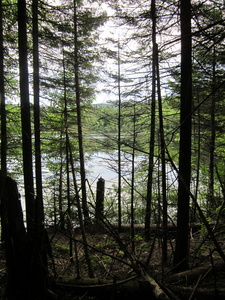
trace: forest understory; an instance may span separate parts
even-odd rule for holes
[[[181,272],[175,271],[173,265],[173,259],[175,240],[175,232],[168,233],[168,249],[167,262],[162,262],[162,237],[159,232],[152,235],[150,241],[145,241],[142,229],[136,230],[135,238],[133,244],[131,242],[129,229],[119,233],[115,230],[113,236],[107,232],[93,230],[93,226],[87,233],[88,249],[94,274],[94,278],[90,278],[85,256],[84,245],[82,241],[82,236],[79,229],[75,230],[72,235],[66,231],[61,231],[53,228],[49,229],[49,238],[52,249],[52,254],[49,258],[50,288],[58,298],[51,298],[64,300],[71,299],[139,299],[207,299],[225,299],[225,264],[215,249],[214,245],[206,233],[201,230],[191,234],[190,245],[189,270]],[[4,284],[6,276],[4,263],[4,259],[1,259],[1,268],[0,279],[2,295],[4,291]],[[224,233],[217,234],[217,238],[223,250],[225,247],[223,237]],[[71,244],[73,249],[73,257],[70,256]],[[1,256],[4,257],[4,252],[1,250]]]

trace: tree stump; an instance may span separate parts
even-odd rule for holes
[[[95,215],[96,221],[102,220],[104,216],[104,203],[105,185],[105,181],[101,176],[98,180],[97,184],[96,201]]]
[[[4,299],[10,300],[11,299],[16,300],[25,299],[23,300],[38,299],[54,299],[55,295],[47,290],[47,271],[45,263],[42,258],[43,247],[45,248],[46,241],[42,240],[34,229],[33,234],[28,235],[24,224],[23,215],[21,204],[16,182],[9,177],[3,176],[0,172],[0,190],[1,212],[1,219],[4,241],[7,272],[5,292]]]
[[[24,295],[24,291],[20,293],[25,286],[28,278],[26,273],[27,261],[27,242],[26,231],[23,220],[23,215],[16,182],[9,177],[4,177],[1,173],[0,178],[0,189],[1,211],[1,219],[4,241],[5,252],[6,258],[7,276],[6,283],[6,289],[5,293],[7,298],[9,299],[13,298],[15,293],[19,294],[23,299]]]

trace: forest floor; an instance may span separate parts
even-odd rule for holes
[[[147,243],[142,234],[144,230],[136,230],[133,243],[131,242],[129,229],[121,233],[114,231],[110,233],[93,231],[87,231],[86,237],[88,246],[88,253],[85,253],[83,239],[79,230],[74,231],[71,240],[69,232],[52,229],[48,231],[53,254],[49,258],[50,285],[52,290],[60,300],[103,300],[107,299],[111,300],[156,299],[205,299],[225,299],[225,263],[220,257],[207,233],[199,231],[191,235],[190,244],[189,270],[177,273],[173,269],[173,254],[175,243],[175,235],[172,231],[168,236],[168,255],[166,264],[162,262],[162,238],[156,233]],[[2,298],[6,276],[5,259],[4,252],[0,248],[0,299]],[[215,236],[225,253],[224,232]],[[90,257],[94,279],[90,274],[86,261],[87,255]],[[70,256],[70,245],[73,254]],[[161,289],[159,293],[157,288]]]
[[[90,257],[94,278],[90,278],[90,271],[87,266],[82,235],[81,235],[78,229],[73,235],[73,240],[68,239],[70,235],[65,232],[50,232],[50,239],[53,251],[53,258],[49,263],[51,276],[57,284],[57,292],[62,300],[73,299],[128,299],[130,300],[139,298],[140,300],[151,299],[225,299],[225,264],[215,249],[215,247],[208,235],[200,231],[193,233],[190,240],[191,242],[189,264],[190,267],[188,271],[175,273],[173,269],[173,253],[175,242],[174,231],[168,235],[168,254],[166,263],[162,263],[162,239],[155,234],[147,243],[142,235],[143,231],[137,230],[132,244],[129,230],[121,233],[114,231],[110,233],[93,231],[87,233],[88,253]],[[152,280],[156,280],[164,294],[161,294],[154,290]],[[222,248],[225,248],[225,244],[222,233],[216,237]],[[72,248],[73,257],[70,257],[70,244]],[[145,263],[149,260],[148,264]]]

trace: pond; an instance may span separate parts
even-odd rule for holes
[[[86,176],[91,186],[94,186],[98,178],[102,177],[105,181],[106,188],[111,188],[113,185],[118,183],[118,151],[108,152],[101,152],[96,152],[92,154],[89,158],[86,163]],[[131,175],[132,167],[132,155],[125,152],[121,152],[121,174],[123,179],[128,180]],[[135,155],[134,160],[134,167],[138,170],[138,166],[143,162],[146,161],[146,156],[142,155]]]

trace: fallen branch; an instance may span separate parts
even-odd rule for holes
[[[148,274],[144,274],[143,277],[144,280],[150,284],[151,288],[153,293],[156,298],[156,299],[163,300],[169,300],[170,298],[163,290],[160,286],[155,280],[155,279]]]

